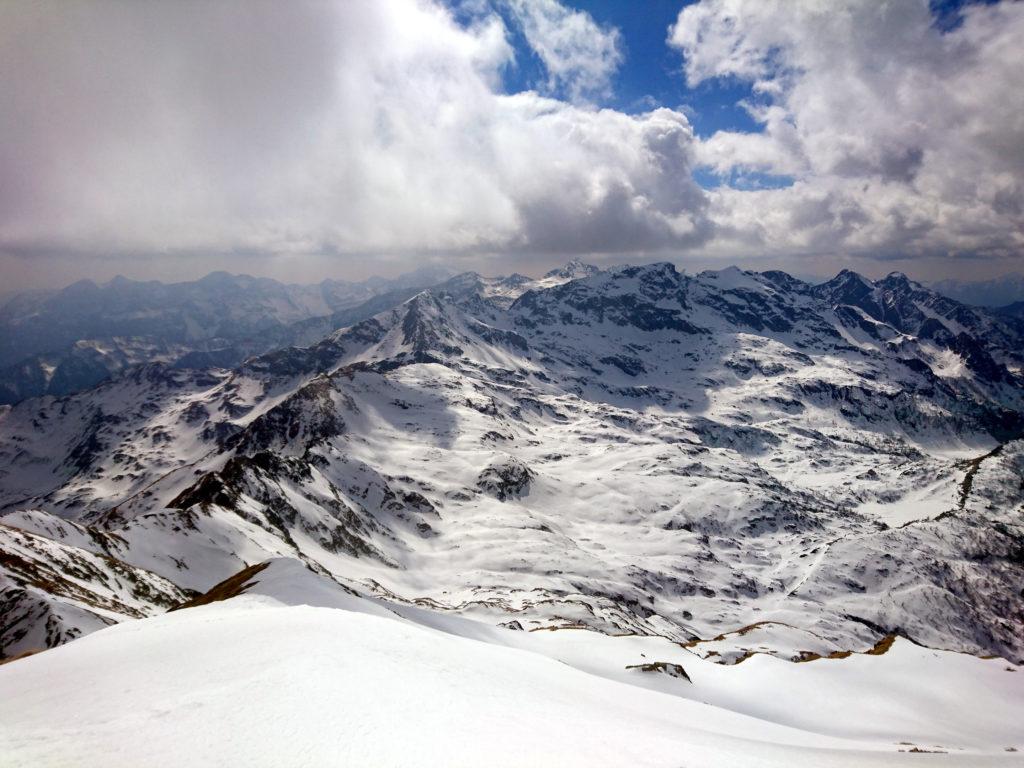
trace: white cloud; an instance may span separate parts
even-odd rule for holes
[[[705,0],[682,10],[669,42],[682,52],[689,83],[741,76],[755,87],[749,107],[764,133],[722,132],[698,142],[683,111],[661,109],[634,116],[586,103],[607,90],[621,58],[618,34],[551,0],[474,0],[461,6],[472,23],[461,26],[438,0],[319,0],[183,3],[47,0],[0,5],[0,269],[5,279],[35,254],[186,254],[292,254],[305,263],[355,264],[369,255],[409,262],[426,255],[475,260],[481,254],[506,254],[517,261],[583,253],[734,260],[767,254],[778,265],[794,254],[927,258],[955,254],[1018,261],[1024,250],[1024,91],[1021,87],[1024,2],[967,7],[963,26],[945,34],[933,27],[926,0],[874,1]],[[504,94],[504,80],[516,58],[495,3],[520,23],[551,77],[548,93]],[[692,178],[698,163],[722,174],[783,173],[797,180],[789,189],[703,191]]]
[[[0,251],[22,254],[46,251],[96,253],[242,252],[345,255],[442,253],[631,251],[697,244],[708,237],[705,194],[691,179],[693,135],[684,115],[664,109],[633,116],[530,94],[502,95],[502,72],[513,56],[501,18],[484,13],[467,29],[456,23],[446,7],[424,0],[355,0],[343,2],[71,3],[54,2],[2,5],[0,22]],[[589,51],[572,31],[590,29],[572,14],[561,19],[570,31],[545,29],[553,74],[570,90],[594,88],[609,74],[600,64],[584,64]]]
[[[853,253],[878,257],[967,255],[1011,259],[1024,254],[1024,92],[1019,81],[1024,61],[1024,2],[967,7],[962,27],[944,34],[934,25],[927,0],[881,3],[870,0],[703,0],[682,10],[668,40],[684,54],[686,79],[692,86],[712,78],[737,77],[753,85],[757,103],[750,112],[764,127],[763,133],[718,132],[697,147],[698,161],[719,173],[747,170],[794,176],[798,182],[790,188],[747,192],[725,188],[712,195],[712,216],[719,226],[719,237],[712,249],[726,254],[744,248],[776,253]]]
[[[611,79],[623,61],[618,30],[614,28],[601,28],[587,12],[568,8],[556,0],[505,0],[504,4],[521,27],[527,43],[542,61],[548,73],[547,89],[553,93],[564,91],[574,102],[592,96],[608,96],[612,92]]]

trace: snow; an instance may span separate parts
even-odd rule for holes
[[[697,279],[707,281],[713,281],[719,289],[729,291],[739,289],[761,292],[765,291],[765,285],[758,280],[755,273],[742,270],[735,266],[731,266],[720,270],[707,270],[698,274]]]
[[[912,747],[944,750],[943,766],[1019,765],[1006,748],[1020,745],[1024,690],[1012,664],[923,649],[899,641],[887,655],[791,664],[764,655],[730,668],[703,661],[661,638],[614,637],[583,631],[523,633],[441,618],[444,632],[384,613],[373,603],[351,597],[348,608],[291,606],[276,598],[253,593],[224,602],[117,625],[56,649],[0,666],[0,752],[11,765],[130,767],[245,765],[584,766],[881,766],[914,764],[922,758],[899,752]],[[653,660],[681,662],[694,682],[624,667]],[[265,590],[294,589],[287,563],[277,562]],[[315,602],[335,602],[328,588],[313,589]]]
[[[857,508],[860,513],[878,518],[891,527],[898,527],[914,521],[932,519],[955,508],[957,504],[959,485],[950,478],[945,478],[935,483],[914,490],[895,501],[884,501],[874,500],[865,502]]]
[[[1024,440],[996,446],[981,417],[1022,404],[1017,389],[979,379],[961,359],[856,310],[847,313],[786,282],[734,269],[686,278],[667,263],[602,273],[578,264],[536,280],[465,275],[312,345],[252,359],[234,371],[184,372],[153,366],[68,399],[30,401],[0,412],[1,587],[5,598],[4,654],[67,644],[0,667],[0,765],[492,765],[823,766],[1019,764],[1024,715],[1017,528],[1024,503]],[[239,598],[165,614],[163,609],[269,558]],[[882,656],[864,653],[890,632],[901,635]],[[938,757],[900,753],[913,748],[948,752]]]
[[[1019,628],[1006,619],[1020,609],[1015,517],[1024,500],[1015,445],[982,463],[968,499],[961,498],[967,473],[995,444],[984,419],[1020,405],[1020,392],[969,375],[939,382],[907,359],[935,364],[938,352],[873,319],[897,344],[885,343],[802,288],[736,269],[687,278],[667,264],[556,278],[547,289],[530,280],[465,275],[312,345],[252,359],[236,370],[189,372],[152,367],[69,398],[29,401],[0,414],[0,511],[7,526],[39,534],[31,549],[47,567],[70,570],[81,549],[94,554],[83,598],[37,588],[51,613],[74,609],[82,632],[161,608],[132,598],[130,585],[112,581],[96,557],[102,541],[110,557],[167,595],[176,590],[205,590],[248,565],[280,556],[300,557],[340,584],[378,597],[389,611],[428,607],[442,616],[541,629],[580,626],[609,634],[636,633],[693,645],[687,653],[745,668],[766,653],[786,661],[810,653],[864,651],[896,628],[928,646],[1024,659]],[[496,467],[519,467],[530,482],[506,494],[493,482]],[[3,565],[0,576],[22,586],[25,575]],[[39,630],[31,641],[49,645],[56,641]],[[843,317],[855,327],[837,335]]]

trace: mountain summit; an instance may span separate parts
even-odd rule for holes
[[[562,267],[555,268],[546,273],[544,277],[548,279],[552,279],[573,280],[593,275],[600,271],[597,267],[583,262],[577,259],[570,261]]]

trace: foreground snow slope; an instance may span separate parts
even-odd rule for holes
[[[1018,725],[1024,715],[1024,693],[1010,664],[918,648],[902,640],[886,655],[795,665],[764,656],[730,668],[705,662],[661,638],[613,637],[585,631],[523,633],[483,626],[462,618],[431,615],[447,632],[389,615],[377,604],[319,586],[309,591],[322,602],[341,601],[356,610],[288,605],[268,596],[251,595],[111,627],[57,649],[0,666],[0,766],[21,766],[391,765],[772,766],[879,766],[915,764],[925,757],[900,752],[912,748],[948,750],[942,765],[1013,765],[1022,762],[1006,749],[1021,741]],[[674,648],[694,680],[624,669]],[[270,572],[267,583],[294,590],[295,578]],[[957,706],[934,696],[940,690],[956,690]],[[487,636],[491,642],[459,636],[459,632]],[[793,688],[797,668],[804,683]]]

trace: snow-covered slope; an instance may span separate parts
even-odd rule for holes
[[[46,537],[65,518],[112,542],[110,557],[183,590],[203,591],[248,565],[282,555],[299,558],[341,583],[391,602],[523,629],[574,627],[669,638],[712,660],[735,662],[766,653],[788,660],[870,649],[891,633],[937,648],[1024,659],[1023,487],[1018,483],[1024,403],[1007,324],[992,345],[988,332],[1000,322],[978,309],[970,316],[897,278],[876,284],[848,273],[815,288],[776,271],[760,274],[731,269],[687,277],[666,263],[600,272],[577,264],[539,280],[464,275],[311,344],[259,356],[232,370],[181,371],[153,365],[74,397],[26,401],[0,414],[0,513],[5,524]]]
[[[976,375],[988,380],[998,381],[1006,378],[1006,368],[1019,372],[1024,361],[1024,348],[1020,343],[1024,327],[1018,318],[966,305],[930,290],[898,273],[893,273],[875,284],[845,269],[835,278],[814,288],[814,294],[837,305],[861,311],[872,321],[884,324],[901,333],[935,347],[948,350],[963,359],[964,365]]]
[[[950,766],[1016,765],[1021,761],[1006,750],[1020,748],[1024,697],[1019,668],[1002,661],[931,651],[898,639],[886,653],[794,664],[763,656],[731,668],[713,664],[660,637],[611,637],[586,631],[522,633],[408,608],[403,618],[287,561],[276,560],[238,587],[241,596],[107,629],[58,649],[0,666],[0,754],[8,764],[43,766],[317,765],[500,766],[552,764],[570,766],[892,766],[917,764],[928,751]]]
[[[114,536],[38,512],[22,512],[6,517],[0,525],[0,617],[4,631],[0,635],[0,655],[7,657],[29,650],[51,647],[120,621],[160,613],[185,600],[189,594],[168,580],[124,562],[112,555],[122,543]]]

